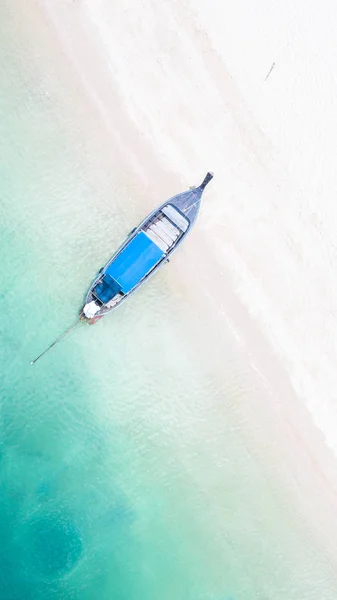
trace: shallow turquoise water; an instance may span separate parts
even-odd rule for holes
[[[162,445],[153,438],[155,433],[149,415],[153,402],[160,403],[163,389],[155,396],[147,380],[151,372],[140,355],[153,358],[152,344],[160,345],[158,337],[141,340],[153,323],[151,312],[158,309],[157,293],[163,277],[143,295],[149,307],[142,328],[138,326],[141,299],[124,311],[124,318],[102,323],[95,329],[81,329],[33,368],[28,364],[34,356],[75,319],[87,285],[102,259],[106,259],[119,235],[124,235],[118,202],[108,204],[104,198],[93,206],[93,196],[107,178],[85,147],[79,147],[78,140],[62,120],[56,98],[44,95],[40,72],[26,72],[23,55],[5,31],[4,39],[9,51],[4,59],[1,100],[2,129],[1,144],[1,250],[2,278],[1,313],[6,315],[1,324],[1,417],[0,582],[1,598],[122,598],[155,597],[195,597],[194,565],[189,575],[179,558],[181,542],[178,533],[180,525],[170,511],[171,492],[165,493],[165,485],[174,486],[164,466],[164,486],[157,479],[156,457]],[[113,194],[117,185],[122,196],[121,180],[110,174]],[[165,285],[161,296],[166,310],[170,309]],[[163,348],[160,354],[165,361],[171,350]]]
[[[0,534],[0,600],[53,598],[62,599],[234,600],[316,598],[335,598],[336,582],[330,560],[291,505],[287,491],[273,477],[274,461],[261,462],[261,453],[251,442],[260,432],[251,419],[250,399],[255,391],[230,342],[226,344],[207,321],[207,315],[170,288],[165,270],[125,307],[93,328],[81,327],[32,368],[29,361],[74,321],[92,275],[143,213],[132,196],[126,174],[112,168],[108,173],[84,125],[73,117],[76,111],[51,66],[37,51],[38,42],[16,39],[8,5],[0,9],[1,47],[0,115],[1,291]]]

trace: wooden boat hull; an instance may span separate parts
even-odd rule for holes
[[[119,306],[154,274],[161,266],[165,264],[190,232],[198,216],[202,195],[206,186],[213,177],[213,173],[207,173],[201,185],[171,198],[163,203],[153,211],[133,230],[107,263],[96,276],[89,289],[79,316],[82,321],[88,324],[94,324],[104,316]]]

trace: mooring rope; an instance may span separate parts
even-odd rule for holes
[[[45,354],[54,346],[80,323],[80,320],[77,320],[74,324],[58,337],[53,343],[36,358],[33,361],[29,364],[33,365]]]

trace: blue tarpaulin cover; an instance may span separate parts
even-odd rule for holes
[[[104,303],[109,302],[115,295],[121,291],[121,288],[119,284],[111,278],[111,276],[106,273],[102,282],[96,285],[95,289],[95,293],[98,298]]]
[[[110,275],[121,287],[122,293],[128,293],[151,269],[162,257],[164,253],[152,240],[148,238],[144,232],[139,232],[129,243],[106,270],[106,273]]]

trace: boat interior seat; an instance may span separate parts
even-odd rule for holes
[[[163,216],[160,219],[159,223],[164,227],[166,231],[170,233],[171,237],[175,240],[176,240],[180,233],[180,232],[179,228],[170,221],[167,217]]]
[[[189,223],[188,219],[178,210],[172,205],[168,204],[161,209],[164,214],[182,231],[184,232],[188,229]]]
[[[179,229],[175,226],[170,224],[169,220],[165,217],[161,219],[159,219],[156,223],[156,227],[157,227],[167,236],[172,240],[172,242],[176,240],[179,234]]]
[[[173,243],[174,241],[169,233],[168,233],[162,228],[158,222],[151,224],[150,228],[148,228],[152,231],[168,245],[169,248]]]
[[[94,292],[98,299],[105,304],[113,299],[113,297],[121,291],[121,287],[109,274],[105,274],[103,279],[98,283],[94,289]]]
[[[156,232],[150,229],[147,229],[144,233],[165,253],[167,252],[169,248],[169,244],[168,244],[160,237],[156,234]]]

